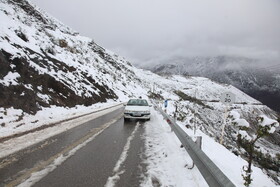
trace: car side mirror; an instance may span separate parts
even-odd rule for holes
[[[152,105],[149,105],[149,107],[152,107]]]

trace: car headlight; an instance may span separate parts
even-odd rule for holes
[[[125,109],[124,113],[132,113],[134,111],[126,110]]]
[[[143,111],[143,113],[150,113],[150,111],[146,110],[148,111]]]

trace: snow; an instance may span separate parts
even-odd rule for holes
[[[245,140],[251,141],[252,139],[250,135],[244,130],[239,130],[238,133],[241,137],[243,139],[247,139]]]
[[[6,136],[5,131],[9,132],[12,134],[14,134],[14,132],[10,132],[12,130],[10,129],[5,129],[5,127],[3,127],[3,124],[10,123],[13,121],[16,121],[21,114],[22,114],[22,110],[20,109],[9,108],[9,109],[0,108],[0,124],[2,124],[2,128],[0,129],[1,135],[2,136]]]
[[[142,186],[196,186],[207,186],[207,184],[202,176],[199,172],[197,168],[190,170],[187,167],[192,165],[192,161],[187,154],[184,148],[180,148],[181,144],[167,123],[156,111],[152,110],[151,120],[145,124],[145,129],[146,133],[145,142],[146,154],[147,160],[145,161],[147,165],[147,178],[142,182]],[[153,185],[154,181],[158,181],[159,185]]]
[[[50,96],[43,94],[39,93],[37,94],[39,98],[40,98],[44,101],[46,102],[44,103],[49,103],[50,99]]]
[[[109,177],[105,185],[103,186],[108,187],[114,187],[116,183],[117,183],[120,178],[120,175],[124,173],[126,171],[122,170],[121,171],[121,167],[125,161],[128,155],[128,152],[130,148],[131,142],[133,139],[140,125],[140,123],[138,122],[135,127],[133,131],[130,136],[129,136],[122,152],[119,159],[116,164],[113,170],[113,176]]]
[[[151,120],[145,123],[145,136],[146,160],[143,161],[147,164],[147,172],[141,186],[145,187],[152,186],[157,183],[163,186],[194,186],[201,187],[208,186],[197,168],[187,169],[192,165],[192,161],[188,154],[184,148],[180,148],[181,144],[170,127],[160,114],[153,109]],[[243,186],[243,180],[241,176],[242,168],[246,163],[246,161],[240,157],[235,155],[201,131],[197,130],[195,136],[202,136],[202,149],[209,157],[225,174],[236,186]],[[1,153],[0,158],[22,148],[43,140],[50,136],[67,130],[106,113],[113,109],[101,112],[90,116],[86,116],[78,119],[63,123],[60,125],[50,128],[5,142],[0,145]],[[253,181],[252,186],[257,187],[265,187],[276,186],[258,167],[253,167]],[[50,172],[67,159],[64,155],[56,159],[52,164],[42,171],[33,174],[31,178],[23,184],[29,184],[35,182]],[[113,186],[114,181],[121,172],[118,168],[125,159],[129,148],[129,138],[128,142],[124,149],[124,152],[120,158],[120,162],[116,164],[115,174],[108,183],[108,186]],[[180,127],[187,133],[193,137],[193,131],[189,129],[186,129],[183,123],[179,123]]]
[[[230,112],[229,115],[230,117],[231,115],[233,119],[240,119],[240,114],[236,111],[234,110]]]
[[[142,182],[142,186],[153,186],[153,181],[157,181],[162,186],[196,186],[201,187],[208,186],[207,184],[196,167],[190,170],[188,166],[192,165],[192,161],[190,157],[184,149],[180,148],[181,143],[179,141],[176,136],[167,123],[160,114],[153,110],[152,113],[151,121],[145,124],[146,131],[145,144],[147,155],[147,169],[148,171],[146,179]],[[202,136],[202,149],[206,154],[222,171],[237,187],[242,187],[244,182],[241,175],[243,166],[247,165],[247,162],[239,156],[236,156],[223,146],[215,141],[210,137],[199,130],[197,130],[195,136]],[[258,187],[263,187],[280,186],[274,184],[263,172],[260,168],[253,166],[253,173],[252,175],[253,181],[251,186]],[[194,136],[193,131],[187,128],[181,123],[178,124],[189,136]]]
[[[55,135],[68,130],[84,123],[91,120],[110,112],[122,106],[117,105],[112,103],[101,105],[97,105],[89,107],[78,106],[76,109],[71,109],[67,110],[67,109],[61,110],[64,108],[54,108],[50,111],[43,111],[37,115],[33,116],[33,118],[28,120],[33,120],[36,119],[39,121],[37,123],[33,123],[23,130],[28,130],[33,129],[38,126],[41,126],[41,124],[47,124],[51,122],[53,123],[57,123],[57,125],[38,131],[31,133],[15,138],[6,141],[1,143],[0,146],[1,151],[0,154],[0,159],[8,155],[44,140]],[[6,129],[6,131],[1,131],[1,136],[3,137],[13,134],[21,132],[21,131],[12,128],[10,129]],[[8,112],[8,115],[12,115],[13,113],[20,114],[22,110],[12,110]],[[61,121],[66,119],[69,118],[73,119],[65,122]],[[78,117],[82,115],[91,113],[92,112],[96,112],[92,114],[88,115]],[[106,110],[103,110],[109,107],[113,107]],[[49,118],[51,115],[52,119]]]
[[[239,127],[244,127],[249,128],[250,126],[250,125],[245,119],[241,119],[240,116],[240,114],[236,111],[234,110],[229,113],[229,117],[233,119],[232,121]],[[241,135],[244,134],[243,132]],[[247,135],[249,138],[248,134]]]
[[[241,171],[243,166],[248,164],[245,160],[240,157],[235,155],[228,150],[223,146],[214,141],[214,140],[200,131],[198,131],[197,134],[202,136],[202,149],[209,157],[236,186],[243,186],[243,179],[241,175]],[[276,186],[271,180],[268,176],[265,175],[261,169],[254,166],[253,165],[252,171],[253,169],[253,173],[252,175],[253,181],[251,186],[258,187],[263,187]]]
[[[258,116],[262,119],[260,125],[264,127],[265,126],[272,126],[270,125],[275,124],[278,128],[279,125],[277,121],[269,118],[268,117],[264,115],[262,115]]]
[[[14,73],[10,72],[2,79],[4,80],[0,80],[0,84],[2,84],[6,86],[14,85],[18,85],[17,79],[21,76],[16,72]]]
[[[264,127],[267,126],[270,128],[268,132],[270,133],[274,133],[277,127],[279,127],[279,123],[275,120],[271,119],[264,115],[261,115],[259,116],[261,120],[260,121],[260,125]]]
[[[260,123],[264,126],[272,124],[269,132],[273,133],[279,124],[270,118],[276,118],[273,112],[258,101],[245,94],[233,86],[220,84],[203,77],[185,77],[177,75],[164,77],[130,66],[125,59],[95,44],[92,39],[79,35],[44,12],[44,17],[53,29],[48,29],[43,25],[31,19],[25,12],[18,8],[3,2],[0,5],[0,48],[12,54],[11,58],[22,57],[40,74],[48,74],[56,80],[61,82],[79,96],[89,97],[100,94],[97,88],[85,80],[85,75],[92,78],[101,86],[105,85],[113,91],[118,97],[118,102],[124,102],[133,97],[139,97],[148,98],[149,91],[153,90],[165,99],[169,99],[167,113],[173,116],[177,104],[180,113],[186,116],[180,125],[187,133],[192,134],[192,130],[187,130],[184,125],[197,128],[196,135],[201,135],[203,139],[202,149],[237,186],[242,186],[241,169],[246,162],[233,154],[214,140],[221,135],[221,126],[219,122],[223,120],[224,105],[219,102],[222,93],[231,91],[236,97],[236,102],[228,109],[238,125],[249,127],[249,123],[245,120],[267,113],[271,113],[270,117],[262,116],[264,120]],[[185,150],[180,148],[180,143],[167,124],[154,110],[151,121],[146,123],[146,140],[148,173],[147,180],[142,182],[144,186],[150,186],[157,181],[163,186],[208,186],[196,168],[189,170],[186,165],[191,166],[192,162]],[[57,123],[68,118],[74,118],[108,106],[116,105],[116,101],[108,100],[104,103],[98,103],[88,107],[78,105],[72,108],[52,106],[44,107],[34,115],[28,114],[19,109],[0,107],[0,138],[28,131],[49,123]],[[40,141],[50,135],[64,131],[72,127],[76,121],[71,122],[65,122],[60,125],[8,141],[1,143],[1,157],[20,149],[20,147],[28,146],[35,142]],[[51,48],[55,54],[47,54],[67,67],[72,67],[77,70],[73,72],[65,72],[57,68],[53,62],[48,61],[48,67],[43,67],[35,63],[34,59],[45,59],[44,53]],[[0,84],[6,86],[22,84],[26,89],[35,90],[31,84],[20,82],[21,78],[17,72],[10,72],[0,80]],[[254,167],[254,176],[253,186],[275,186],[261,170]],[[180,99],[178,95],[173,92],[179,90],[188,96],[201,101],[204,106],[193,101]],[[279,153],[279,147],[271,143],[270,149],[259,142],[260,147],[268,152]],[[37,96],[47,103],[52,99],[48,95],[38,92]],[[16,33],[20,31],[28,38],[27,42],[18,37]],[[103,55],[112,60],[113,64],[109,62],[94,50],[102,50]],[[65,40],[68,47],[59,47],[59,40]],[[23,48],[30,49],[36,53],[31,55]],[[79,123],[90,119],[85,116]],[[45,90],[40,87],[36,88],[40,91]],[[14,70],[16,65],[9,66]],[[249,135],[241,131],[244,136]]]
[[[0,108],[0,124],[5,124],[0,129],[0,138],[6,137],[15,134],[28,131],[41,126],[48,124],[57,123],[61,121],[69,118],[73,118],[92,112],[108,107],[120,104],[113,101],[106,103],[101,103],[97,104],[87,107],[80,105],[76,105],[78,106],[72,108],[68,108],[53,106],[49,108],[41,108],[43,109],[35,114],[37,115],[26,114],[20,109],[8,108],[10,109]]]
[[[246,127],[248,128],[250,126],[248,122],[244,119],[237,119],[233,121],[235,122],[239,125],[237,126]]]

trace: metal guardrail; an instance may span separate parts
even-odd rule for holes
[[[235,186],[225,175],[213,162],[199,147],[186,132],[181,129],[176,122],[159,107],[155,108],[164,116],[174,132],[177,136],[190,156],[204,178],[210,187],[235,187]]]

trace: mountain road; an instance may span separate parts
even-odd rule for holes
[[[144,142],[142,136],[144,132],[145,121],[124,121],[122,116],[123,112],[123,108],[119,108],[114,111],[78,126],[34,145],[4,158],[0,159],[0,186],[34,186],[39,187],[50,186],[55,187],[70,186],[139,186],[145,172],[145,166],[142,162],[144,155]]]

